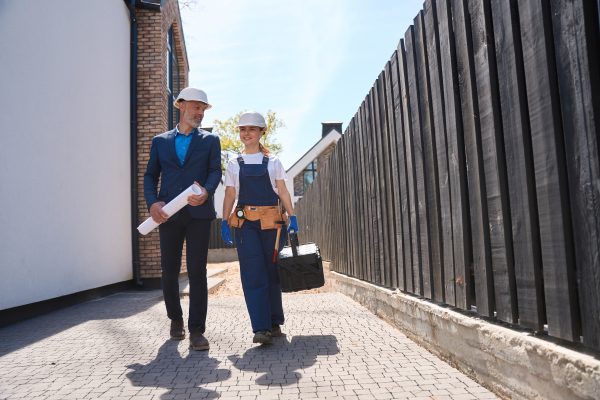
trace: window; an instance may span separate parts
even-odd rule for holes
[[[317,175],[317,161],[316,159],[308,165],[304,171],[303,175],[304,177],[303,182],[304,180],[304,192],[306,192],[307,188],[312,184]]]
[[[173,106],[173,104],[180,90],[179,70],[174,43],[174,37],[173,26],[168,30],[167,41],[166,74],[167,88],[168,129],[173,129],[179,121],[179,110]]]

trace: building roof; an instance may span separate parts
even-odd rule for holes
[[[162,1],[160,0],[136,0],[136,6],[142,8],[146,8],[156,10],[160,10],[161,4],[162,6]]]
[[[333,143],[337,143],[338,140],[342,137],[341,133],[335,130],[331,130],[314,145],[301,157],[286,171],[287,175],[293,179],[296,176],[300,173],[315,159],[326,149]]]

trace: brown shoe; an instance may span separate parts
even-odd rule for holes
[[[279,337],[283,336],[280,325],[274,325],[271,330],[271,336],[274,337]]]
[[[272,336],[270,331],[259,331],[257,332],[256,332],[253,338],[253,343],[267,344],[271,344],[272,342]]]
[[[170,336],[172,340],[181,340],[185,338],[185,333],[183,320],[171,320],[170,331]]]
[[[191,349],[200,351],[203,350],[208,350],[209,348],[209,344],[208,340],[204,337],[202,333],[198,332],[191,332],[190,335],[190,347]]]

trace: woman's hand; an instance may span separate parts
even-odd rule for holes
[[[233,241],[231,235],[231,233],[227,220],[223,219],[221,223],[221,236],[226,245],[231,246],[233,246]]]
[[[290,215],[289,218],[288,233],[298,233],[299,229],[298,230],[297,217],[294,215]]]

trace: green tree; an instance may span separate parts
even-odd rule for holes
[[[237,126],[240,117],[243,112],[240,112],[235,115],[225,120],[213,120],[213,133],[217,134],[220,138],[222,154],[221,157],[221,168],[224,171],[229,160],[238,156],[242,151],[244,147],[243,143],[239,140],[239,130]],[[268,148],[272,155],[276,155],[280,154],[282,150],[282,145],[277,142],[276,135],[278,129],[285,126],[282,120],[278,119],[274,111],[269,110],[265,116],[266,125],[266,132],[261,139],[261,143]]]

